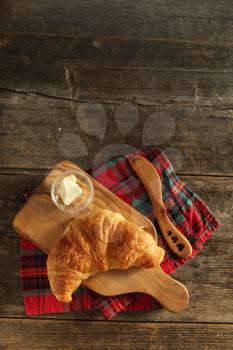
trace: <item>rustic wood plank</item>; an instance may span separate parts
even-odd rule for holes
[[[211,207],[223,224],[215,235],[206,243],[205,248],[195,259],[175,273],[174,277],[186,285],[190,293],[190,304],[187,310],[179,314],[173,314],[164,310],[140,313],[130,313],[117,316],[118,320],[164,321],[195,322],[233,322],[233,304],[232,273],[231,262],[233,257],[232,224],[233,226],[232,207],[233,179],[208,177],[183,177],[187,182]],[[1,288],[0,293],[0,316],[15,316],[24,317],[24,309],[22,303],[22,296],[18,274],[19,266],[19,256],[18,237],[13,231],[11,225],[12,220],[19,207],[19,201],[22,193],[28,192],[42,180],[43,175],[28,175],[0,175],[0,182],[0,220],[1,224],[0,247],[1,262],[0,267]],[[58,315],[51,315],[43,317],[90,319],[98,319],[102,317],[98,314],[90,312]]]
[[[220,325],[206,324],[203,328],[203,324],[149,323],[136,323],[126,324],[123,322],[89,322],[42,320],[1,319],[0,322],[0,345],[4,349],[44,349],[88,349],[119,349],[151,349],[162,350],[167,349],[171,350],[176,349],[204,349],[213,350],[221,349],[228,350],[232,349],[233,333],[233,325],[220,324]]]
[[[101,38],[90,36],[86,37],[59,35],[58,37],[51,35],[12,33],[0,34],[0,65],[1,87],[15,90],[32,91],[63,98],[85,101],[117,102],[124,101],[135,101],[142,104],[168,104],[185,105],[193,107],[202,106],[232,107],[233,100],[232,95],[233,85],[232,72],[233,45],[229,44],[196,41],[192,42],[169,40],[153,40],[126,38]]]
[[[121,104],[99,104],[93,103],[85,104],[40,96],[35,94],[24,94],[1,91],[0,95],[1,123],[0,134],[0,168],[18,168],[25,172],[25,168],[38,168],[43,169],[52,168],[59,160],[66,159],[78,162],[81,167],[86,168],[103,161],[116,155],[128,153],[135,148],[140,148],[144,146],[159,146],[165,150],[179,173],[192,174],[233,175],[233,159],[230,155],[233,148],[233,125],[232,110],[221,110],[210,108],[203,108],[164,106],[143,106],[135,104],[123,105],[125,111],[119,111]],[[76,118],[86,122],[83,124],[77,123]],[[117,126],[121,121],[121,131]],[[126,127],[132,129],[125,133]]]
[[[232,12],[233,6],[231,1],[227,0],[223,0],[220,2],[216,0],[197,1],[188,0],[182,3],[178,0],[168,1],[155,0],[137,1],[132,2],[128,0],[122,1],[114,1],[94,0],[90,2],[83,0],[76,1],[68,0],[66,2],[50,0],[43,2],[21,0],[20,2],[15,0],[10,0],[1,3],[0,20],[0,30],[14,32],[27,32],[61,34],[65,33],[68,34],[127,37],[141,37],[152,38],[156,37],[165,39],[204,40],[215,42],[232,42],[233,35],[232,30]]]

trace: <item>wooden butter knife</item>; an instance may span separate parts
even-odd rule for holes
[[[162,194],[162,186],[160,177],[156,169],[151,162],[144,158],[140,156],[136,155],[132,155],[128,157],[128,159],[131,166],[143,184],[148,194],[151,201],[154,213],[160,227],[162,233],[169,247],[174,253],[180,257],[185,258],[191,256],[192,252],[192,247],[188,240],[175,226],[171,221],[166,212],[163,201]]]

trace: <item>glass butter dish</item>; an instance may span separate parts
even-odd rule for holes
[[[52,184],[51,189],[51,197],[54,204],[60,209],[71,214],[77,214],[83,211],[93,200],[94,190],[92,182],[88,176],[84,172],[77,170],[70,170],[64,172],[60,175],[55,178]]]

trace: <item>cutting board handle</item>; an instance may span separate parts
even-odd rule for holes
[[[144,269],[142,274],[140,276],[140,285],[143,285],[144,292],[151,295],[160,302],[160,304],[170,311],[174,312],[178,312],[184,310],[187,306],[189,302],[189,295],[187,290],[185,286],[181,283],[171,277],[164,272],[161,267],[158,267],[153,269]]]
[[[130,268],[123,273],[122,270],[110,270],[90,277],[83,282],[84,286],[96,292],[105,296],[113,296],[127,293],[140,292],[146,293],[152,296],[160,302],[160,304],[170,311],[177,312],[184,310],[187,306],[189,301],[189,295],[187,290],[184,285],[166,274],[159,265],[158,267],[150,269]]]

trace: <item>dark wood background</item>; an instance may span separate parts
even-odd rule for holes
[[[186,0],[133,0],[78,0],[49,0],[45,1],[1,0],[0,6],[0,248],[0,349],[186,349],[232,349],[233,339],[233,283],[232,272],[233,250],[233,20],[233,2],[229,0]],[[207,203],[222,222],[222,226],[205,245],[205,250],[186,266],[176,272],[174,276],[185,284],[190,292],[190,304],[187,310],[179,314],[172,314],[165,310],[139,313],[122,313],[110,322],[103,321],[99,314],[91,312],[44,316],[31,319],[25,317],[19,278],[19,239],[12,229],[11,222],[20,205],[20,197],[39,183],[49,169],[58,161],[64,158],[59,145],[63,136],[68,133],[81,136],[87,148],[88,156],[70,152],[67,157],[85,167],[92,165],[95,154],[108,144],[125,143],[137,148],[142,146],[142,134],[146,127],[146,120],[153,112],[157,127],[154,131],[163,142],[155,144],[168,151],[178,173]],[[108,118],[106,135],[100,140],[91,134],[92,121],[87,122],[84,132],[76,122],[77,111],[87,103],[95,110],[101,103]],[[117,129],[114,114],[118,106],[125,103],[135,105],[139,119],[127,136]],[[166,119],[174,121],[175,129],[170,136],[167,130]]]

